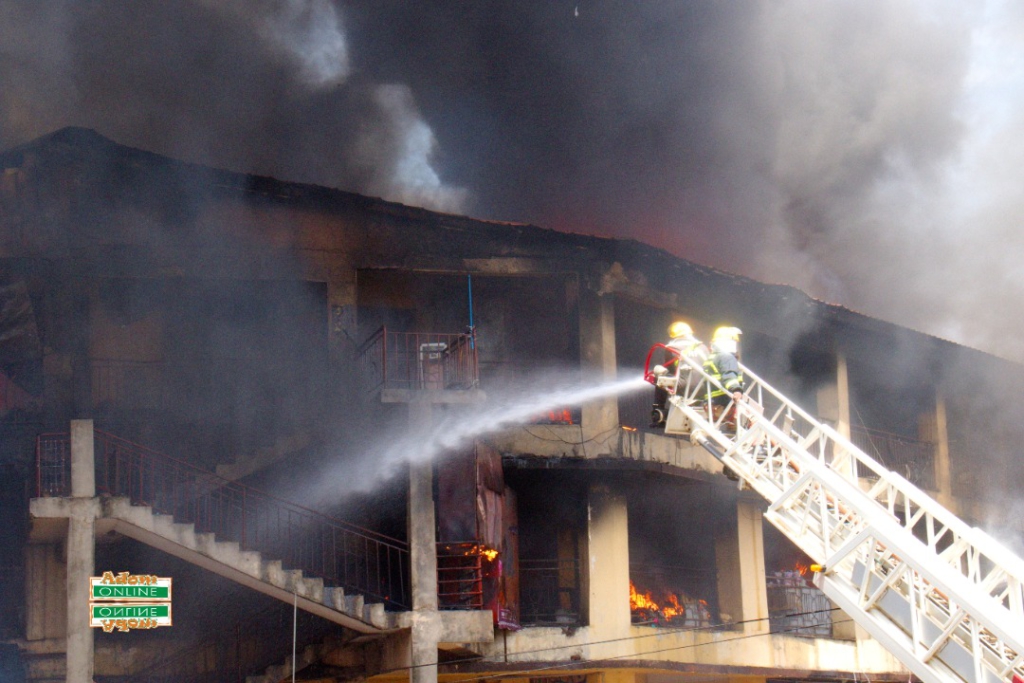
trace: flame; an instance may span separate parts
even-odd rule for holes
[[[499,551],[476,543],[462,554],[466,556],[475,555],[480,555],[486,558],[487,560],[492,561],[499,555]]]
[[[809,565],[807,565],[799,561],[797,561],[795,565],[795,570],[799,572],[802,577],[806,577],[810,569]]]
[[[653,598],[651,591],[639,592],[631,580],[629,584],[630,594],[630,606],[631,612],[640,613],[642,617],[656,624],[666,623],[678,617],[693,619],[698,619],[702,622],[708,622],[710,618],[707,602],[701,599],[696,601],[696,609],[694,609],[694,602],[684,595],[680,598],[677,594],[670,592],[665,593],[665,598],[660,603]],[[687,603],[691,608],[691,612],[687,615]]]
[[[540,414],[531,419],[535,422],[545,422],[549,424],[564,424],[568,425],[575,424],[571,409],[556,409]]]
[[[677,596],[673,593],[668,593],[668,602],[671,604],[662,608],[662,613],[668,621],[669,620],[677,616],[685,614],[685,607],[679,603]]]
[[[641,594],[637,592],[635,585],[632,581],[629,582],[630,596],[630,607],[631,611],[646,610],[658,611],[660,609],[658,604],[652,599],[650,591]]]

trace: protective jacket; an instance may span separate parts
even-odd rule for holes
[[[708,358],[709,352],[706,346],[697,339],[690,337],[678,337],[672,339],[666,346],[679,351],[679,358],[672,354],[666,354],[666,366],[672,375],[679,370],[678,366],[680,357],[689,359],[700,364],[704,364]],[[689,366],[684,364],[683,371],[689,372]]]
[[[720,382],[726,391],[721,390],[716,386],[712,387],[711,397],[713,398],[737,391],[742,391],[744,387],[744,378],[740,370],[738,360],[734,354],[720,351],[716,351],[703,364],[704,371],[709,375]]]

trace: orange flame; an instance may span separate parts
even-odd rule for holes
[[[480,555],[486,558],[487,560],[492,561],[499,555],[499,551],[482,545],[476,544],[471,547],[462,554],[467,556],[472,555]]]
[[[710,618],[707,602],[703,600],[697,600],[695,605],[690,605],[692,611],[688,614],[686,603],[689,599],[684,595],[681,599],[676,593],[667,592],[660,605],[653,597],[651,591],[639,592],[634,583],[630,580],[630,608],[632,612],[642,612],[644,617],[651,619],[655,623],[667,622],[678,617],[698,619],[706,623]]]
[[[671,606],[666,606],[661,610],[664,617],[669,620],[677,616],[685,614],[685,607],[679,603],[677,596],[673,593],[668,593],[668,601]]]
[[[642,610],[652,610],[656,611],[660,609],[657,603],[652,599],[650,590],[642,594],[638,593],[633,582],[631,580],[629,584],[630,594],[630,607],[631,611]]]

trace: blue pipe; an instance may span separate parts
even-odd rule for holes
[[[476,347],[475,346],[474,319],[473,314],[472,280],[470,274],[467,275],[468,294],[469,316],[469,325],[471,336],[471,349]]]

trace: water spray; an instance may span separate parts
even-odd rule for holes
[[[518,424],[526,424],[548,411],[567,406],[581,405],[594,400],[635,392],[650,386],[637,371],[628,379],[585,384],[581,388],[578,376],[553,387],[549,374],[543,381],[525,383],[521,388],[510,387],[492,393],[487,401],[477,406],[467,406],[457,414],[444,414],[432,424],[420,429],[407,428],[384,444],[379,442],[358,459],[358,463],[346,462],[346,468],[356,467],[362,470],[357,477],[345,476],[347,482],[362,481],[369,487],[392,474],[398,466],[406,463],[431,461],[446,452],[466,447],[479,437]]]

